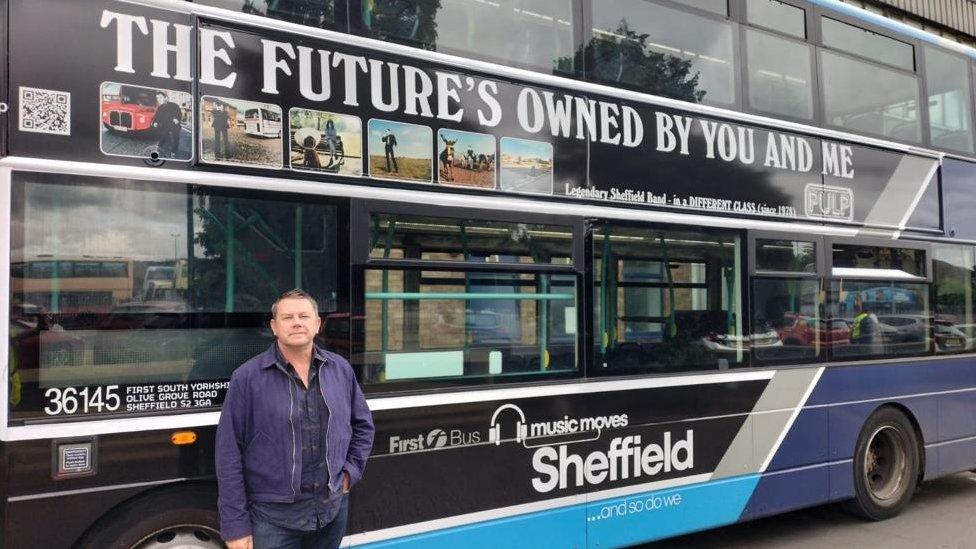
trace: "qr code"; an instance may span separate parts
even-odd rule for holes
[[[19,129],[22,131],[63,135],[70,135],[71,110],[70,105],[70,92],[66,92],[25,87],[20,87],[20,106]]]

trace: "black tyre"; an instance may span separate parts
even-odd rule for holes
[[[848,505],[849,510],[869,520],[883,520],[899,514],[909,503],[917,487],[921,462],[917,437],[911,423],[904,414],[894,408],[886,407],[878,410],[867,420],[859,435],[854,456],[854,479],[855,497]]]
[[[219,535],[219,523],[216,508],[216,491],[206,486],[191,486],[180,489],[166,490],[137,499],[112,513],[93,527],[78,546],[84,549],[164,549],[171,548],[218,549],[225,547]]]

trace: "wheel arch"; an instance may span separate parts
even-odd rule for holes
[[[208,502],[212,500],[212,509],[216,511],[217,491],[217,484],[215,480],[183,480],[147,489],[124,500],[105,512],[87,528],[71,547],[75,549],[82,549],[91,546],[91,542],[99,532],[111,526],[122,519],[133,510],[151,506],[152,501],[171,496],[179,498],[182,496],[189,503],[199,506],[203,502]]]

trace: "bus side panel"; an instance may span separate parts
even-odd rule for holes
[[[940,473],[945,474],[971,469],[976,462],[976,438],[973,438],[973,428],[976,424],[976,390],[942,395],[939,404],[939,430],[940,438],[943,442],[936,447]]]
[[[8,549],[26,549],[35,547],[64,548],[72,546],[107,509],[111,509],[133,496],[137,495],[146,488],[136,488],[113,490],[12,502],[7,503],[6,531]],[[52,509],[58,509],[56,527],[46,528],[36,528],[38,517],[50,516]]]
[[[967,358],[923,362],[828,368],[820,385],[811,397],[811,403],[828,406],[830,411],[830,462],[852,459],[858,436],[865,422],[874,410],[885,404],[896,404],[908,410],[918,425],[925,448],[925,477],[928,478],[966,468],[962,463],[969,454],[969,445],[966,439],[976,436],[976,423],[972,418],[972,406],[976,397],[976,363]],[[942,464],[943,453],[949,462]]]
[[[58,441],[69,442],[90,440],[94,437],[77,437],[66,439],[42,439],[6,443],[5,466],[8,476],[4,484],[7,501],[7,518],[11,539],[9,547],[65,547],[76,541],[94,521],[112,511],[116,505],[137,494],[186,479],[212,479],[214,474],[213,443],[215,427],[195,428],[199,438],[195,444],[177,447],[170,442],[171,430],[100,435],[95,438],[94,475],[55,480],[52,473],[54,449]],[[18,524],[34,524],[39,513],[54,508],[67,510],[59,518],[58,527],[39,532],[21,533]],[[21,534],[30,536],[31,544],[20,544]],[[51,543],[40,543],[38,536],[52,538]]]
[[[806,408],[800,412],[761,478],[742,518],[745,520],[815,505],[827,501],[829,484],[827,463],[828,447],[828,411],[824,408]]]

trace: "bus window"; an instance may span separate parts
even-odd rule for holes
[[[368,269],[365,273],[364,337],[365,347],[361,365],[365,382],[383,390],[419,383],[495,383],[535,377],[576,375],[577,369],[577,275],[572,273],[573,228],[569,226],[458,218],[440,218],[412,215],[377,213],[371,216],[369,246],[371,261],[384,261],[390,268]],[[526,272],[528,266],[544,268],[547,272]],[[397,266],[405,260],[415,265],[408,269]]]
[[[271,304],[282,293],[298,285],[317,298],[323,319],[347,306],[345,284],[339,285],[344,259],[338,236],[345,210],[337,204],[227,190],[123,180],[32,174],[16,176],[13,186],[12,263],[27,266],[28,277],[11,277],[11,357],[23,379],[22,398],[10,409],[12,421],[42,417],[190,410],[220,405],[229,374],[244,361],[266,349],[273,339],[267,323]],[[195,394],[190,386],[211,387]],[[334,347],[337,352],[349,351],[348,345]]]
[[[907,71],[915,71],[914,49],[911,44],[881,35],[862,28],[827,17],[821,17],[823,41],[825,46],[845,51]]]
[[[458,383],[502,382],[536,377],[572,374],[577,370],[576,320],[576,276],[532,273],[468,272],[421,270],[367,270],[365,276],[365,350],[363,358],[364,384],[428,381],[452,381]]]
[[[926,250],[906,247],[852,245],[833,243],[832,248],[832,276],[829,306],[829,318],[847,323],[850,328],[850,344],[831,347],[831,355],[834,360],[885,356],[914,355],[928,353],[932,348],[934,323],[929,305],[929,285],[926,276],[928,270]]]
[[[322,28],[333,28],[337,22],[335,0],[304,0],[300,2],[282,2],[275,0],[191,0],[196,3],[238,11],[251,14],[259,14],[272,18],[299,24]],[[339,8],[344,7],[345,2],[341,0]]]
[[[751,24],[760,26],[793,36],[802,40],[806,38],[806,12],[801,8],[775,0],[747,0],[746,7],[746,12],[747,21]]]
[[[973,140],[971,94],[971,83],[967,60],[931,47],[924,47],[925,61],[925,77],[929,108],[929,122],[932,145],[969,153],[973,153]]]
[[[845,323],[830,321],[823,317],[823,294],[820,287],[820,279],[799,279],[759,277],[752,280],[752,298],[751,339],[754,362],[788,361],[793,363],[810,361],[820,358],[822,347],[847,344],[849,340],[849,329]]]
[[[741,275],[740,240],[735,234],[661,230],[626,226],[604,225],[595,230],[593,236],[594,276],[594,341],[596,374],[616,374],[632,372],[669,372],[693,370],[723,369],[745,365],[749,344],[743,337],[740,279]]]
[[[917,79],[914,74],[866,62],[826,50],[820,50],[821,77],[823,86],[825,118],[829,125],[910,142],[921,142],[921,129],[918,110],[919,98]]]
[[[571,265],[573,235],[570,227],[528,223],[396,215],[392,214],[376,214],[372,217],[370,241],[370,258],[406,257],[428,261],[456,261],[480,263],[534,263]]]
[[[976,294],[974,294],[974,281],[976,281],[976,260],[973,246],[934,244],[933,249],[934,302],[933,335],[936,353],[952,353],[976,349],[976,316],[973,311],[976,307]]]
[[[573,74],[576,49],[574,37],[574,2],[570,0],[500,0],[489,2],[474,0],[445,0],[438,2],[427,0],[384,0],[363,3],[361,26],[366,34],[383,39],[396,41],[423,48],[479,58],[554,73]]]
[[[692,102],[731,106],[736,103],[735,85],[734,34],[729,22],[641,0],[602,0],[592,3],[592,40],[588,47],[593,61],[588,70],[590,77],[598,81],[635,88],[640,91]]]
[[[811,120],[814,115],[814,96],[812,80],[812,46],[746,27],[746,58],[749,106],[757,111]]]

